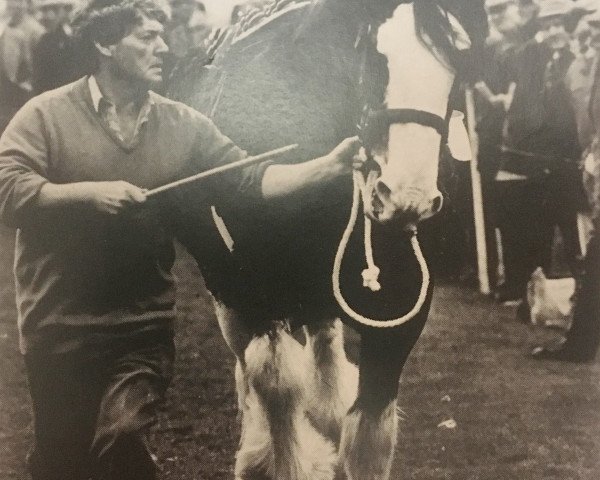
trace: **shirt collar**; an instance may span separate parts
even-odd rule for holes
[[[93,106],[96,112],[99,113],[100,106],[100,102],[103,101],[109,102],[104,97],[99,87],[96,79],[94,75],[90,75],[88,78],[88,85],[91,96]],[[148,94],[142,110],[146,111],[147,108],[154,104],[151,94]]]

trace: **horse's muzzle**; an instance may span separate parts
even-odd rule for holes
[[[380,178],[372,185],[366,185],[367,191],[365,197],[365,214],[373,220],[382,224],[397,222],[404,226],[415,225],[421,221],[431,217],[441,210],[443,203],[443,197],[436,188],[433,192],[414,187],[407,187],[394,191]]]

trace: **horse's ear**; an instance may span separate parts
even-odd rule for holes
[[[457,19],[454,15],[450,14],[449,13],[448,17],[452,31],[453,37],[453,41],[454,45],[457,50],[462,51],[469,50],[472,46],[472,42],[470,37],[466,30]]]

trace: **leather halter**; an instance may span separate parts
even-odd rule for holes
[[[411,109],[382,109],[380,110],[370,110],[365,116],[360,129],[360,138],[366,148],[370,149],[382,138],[389,129],[392,124],[402,124],[413,123],[432,128],[438,132],[442,138],[442,142],[446,141],[448,134],[448,118],[443,118],[435,114],[421,110]]]

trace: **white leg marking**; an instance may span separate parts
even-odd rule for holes
[[[395,399],[382,411],[379,417],[372,417],[357,409],[350,413],[344,421],[340,450],[340,454],[348,480],[389,480],[397,440],[398,418]]]
[[[240,450],[236,467],[236,476],[249,479],[253,470],[274,480],[333,480],[336,457],[333,444],[320,435],[311,425],[305,414],[307,377],[307,359],[303,347],[280,327],[272,336],[266,335],[252,340],[246,352],[246,368],[249,383],[248,408],[260,410],[260,414],[251,414],[251,420],[246,426],[244,444]]]
[[[307,413],[316,429],[326,437],[339,444],[342,422],[356,399],[358,386],[358,368],[348,360],[344,348],[344,340],[343,327],[340,319],[319,322],[304,329],[307,339],[306,348],[310,367],[309,374],[308,400]]]

